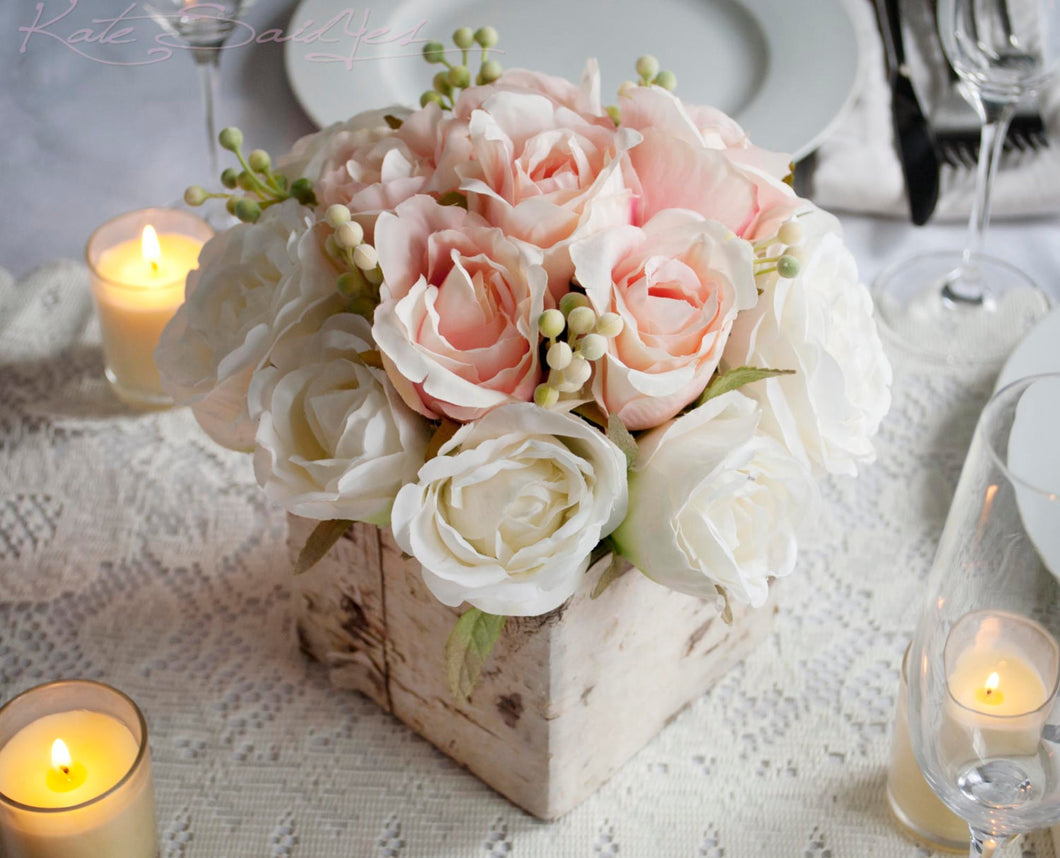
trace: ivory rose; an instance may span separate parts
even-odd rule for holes
[[[807,469],[774,440],[756,431],[761,414],[757,404],[737,390],[721,395],[640,437],[638,457],[629,475],[629,515],[611,536],[619,552],[650,578],[677,591],[704,598],[716,595],[718,586],[732,599],[758,606],[767,599],[769,578],[790,574],[796,562],[798,526],[811,514],[818,494]]]
[[[506,402],[530,400],[540,379],[538,318],[547,306],[546,277],[538,250],[509,240],[501,230],[487,226],[481,218],[456,206],[443,206],[422,195],[399,205],[393,214],[381,214],[376,227],[376,246],[384,279],[372,334],[383,356],[387,373],[405,401],[415,410],[431,419],[444,416],[460,422],[471,420]]]
[[[573,594],[588,566],[592,548],[623,519],[627,507],[626,460],[621,451],[592,425],[563,412],[546,410],[526,402],[499,407],[479,420],[464,426],[420,469],[417,482],[400,489],[392,511],[392,525],[397,543],[421,563],[426,585],[442,603],[453,606],[465,601],[487,613],[535,617],[559,606]]]
[[[757,298],[751,248],[721,224],[684,211],[674,210],[660,212],[641,228],[632,226],[612,228],[572,244],[570,252],[576,275],[597,313],[614,312],[625,322],[596,369],[592,385],[593,396],[608,413],[616,414],[630,430],[650,428],[670,418],[702,392],[717,366],[737,312],[753,306]]]
[[[263,364],[277,342],[297,325],[308,320],[316,326],[341,305],[335,287],[340,272],[323,250],[324,234],[320,225],[314,227],[306,209],[292,199],[267,210],[256,224],[239,224],[208,241],[200,254],[199,267],[188,275],[185,302],[162,333],[156,356],[164,387],[177,404],[190,405],[198,422],[212,439],[229,449],[248,450],[253,446],[255,426],[248,413],[247,392],[252,372]]]
[[[328,318],[317,333],[288,338],[275,349],[269,364],[255,371],[249,391],[250,413],[259,418],[254,456],[254,474],[268,496],[294,514],[315,519],[345,519],[387,525],[392,501],[403,484],[412,480],[423,463],[430,434],[429,425],[404,404],[381,370],[369,367],[357,356],[374,348],[367,320],[347,312]]]
[[[746,393],[759,401],[763,410],[762,429],[781,441],[794,456],[811,465],[814,471],[854,475],[858,464],[871,462],[875,456],[872,439],[890,405],[891,371],[874,322],[872,300],[865,286],[859,283],[855,260],[842,241],[837,219],[817,209],[799,220],[805,231],[802,268],[795,279],[782,279],[773,274],[758,277],[763,293],[754,309],[740,315],[734,325],[722,359],[723,368],[749,365],[796,370],[793,374],[768,379],[748,387]]]

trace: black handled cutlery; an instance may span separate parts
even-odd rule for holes
[[[907,190],[912,222],[918,226],[926,223],[934,209],[939,194],[939,159],[933,134],[915,93],[906,62],[899,9],[899,0],[874,0],[884,48],[887,75],[892,94],[891,107],[895,138]]]

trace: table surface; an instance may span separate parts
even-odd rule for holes
[[[162,856],[181,856],[591,856],[911,856],[927,854],[898,834],[885,807],[884,787],[900,655],[977,413],[994,383],[989,370],[931,368],[895,355],[894,405],[879,434],[878,460],[854,479],[829,480],[821,523],[803,546],[798,570],[778,586],[780,610],[774,633],[758,651],[691,707],[584,804],[559,822],[544,824],[523,814],[365,699],[329,689],[322,670],[297,651],[284,550],[284,517],[256,488],[247,458],[218,449],[203,436],[186,410],[134,415],[114,400],[101,377],[101,356],[83,268],[77,260],[90,229],[120,211],[175,200],[187,182],[207,179],[195,70],[186,55],[140,66],[110,64],[137,59],[138,46],[69,43],[19,30],[34,23],[37,5],[20,0],[1,8],[0,150],[6,152],[0,262],[13,276],[0,276],[0,700],[41,682],[72,676],[99,678],[127,691],[144,708],[151,730]],[[222,122],[241,124],[250,142],[280,153],[311,126],[288,91],[278,44],[229,51],[224,58]],[[889,261],[920,249],[961,244],[960,227],[913,228],[900,221],[845,216],[844,225],[866,281]],[[1060,254],[1056,221],[998,224],[988,245],[1059,292]],[[258,0],[247,16],[258,32],[285,25],[292,5],[282,0]],[[117,15],[128,2],[83,2],[62,23]],[[1052,843],[1041,835],[1026,839],[1021,854],[1050,858]],[[71,7],[71,0],[44,0],[45,21]]]

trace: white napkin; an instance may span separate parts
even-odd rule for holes
[[[871,0],[845,0],[860,44],[858,82],[854,102],[819,148],[809,191],[815,202],[827,209],[909,217],[904,181],[896,149],[890,112],[890,90],[885,77],[883,48]],[[1044,95],[1040,107],[1052,145],[1037,151],[1006,152],[993,190],[991,215],[1005,217],[1060,213],[1060,85]],[[908,12],[904,43],[915,87],[927,115],[946,80],[935,36],[929,0],[906,0],[902,4],[903,16]],[[936,221],[967,219],[974,192],[974,170],[941,165],[940,197],[932,219]]]

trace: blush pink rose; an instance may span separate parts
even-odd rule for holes
[[[521,69],[506,70],[498,80],[487,86],[468,87],[458,98],[453,111],[455,116],[468,119],[473,111],[482,107],[483,102],[492,94],[499,91],[517,92],[542,95],[548,98],[555,104],[591,117],[604,117],[600,96],[600,79],[598,63],[595,59],[588,59],[578,87],[565,78],[549,75],[536,71]]]
[[[557,297],[567,290],[572,270],[566,245],[579,235],[600,228],[629,222],[632,196],[622,176],[623,153],[638,142],[640,135],[629,130],[617,131],[609,118],[588,116],[556,103],[549,97],[534,92],[495,90],[469,115],[469,130],[472,159],[457,167],[462,189],[468,194],[471,207],[508,235],[543,249],[552,294]]]
[[[471,156],[465,123],[446,116],[438,106],[432,104],[417,111],[395,108],[365,112],[299,141],[289,157],[280,164],[281,171],[291,178],[303,176],[312,180],[317,198],[323,208],[336,204],[347,205],[365,227],[370,228],[376,215],[419,193],[441,194],[456,189],[458,184],[455,165]],[[402,120],[399,129],[390,128],[385,118],[388,114]]]
[[[616,312],[625,322],[621,333],[609,343],[608,351],[597,365],[592,383],[593,396],[608,413],[618,415],[629,430],[652,428],[672,417],[701,393],[717,367],[737,312],[755,305],[757,298],[751,246],[717,222],[703,220],[688,211],[673,210],[661,212],[642,227],[626,226],[604,231],[574,243],[570,250],[578,280],[598,313]]]
[[[430,419],[444,416],[459,422],[474,420],[503,403],[530,400],[542,374],[538,354],[538,317],[552,302],[547,296],[547,279],[539,251],[508,239],[501,230],[489,226],[482,218],[457,206],[442,206],[427,196],[417,196],[399,205],[393,213],[380,214],[376,227],[376,246],[383,275],[382,300],[375,313],[372,334],[382,354],[388,376],[407,404]]]
[[[688,105],[669,92],[657,87],[638,87],[620,99],[622,126],[638,130],[644,135],[644,142],[631,152],[634,173],[630,184],[641,194],[634,221],[642,224],[664,208],[684,207],[721,222],[742,237],[753,241],[771,237],[804,203],[784,181],[790,171],[790,156],[753,146],[742,128],[724,113],[713,108]]]

